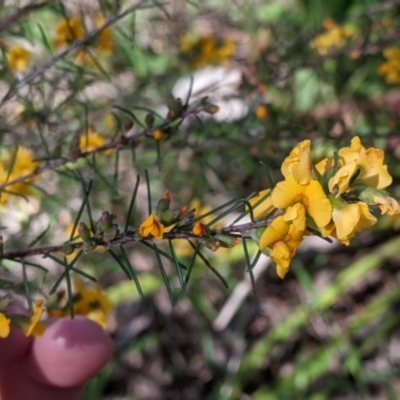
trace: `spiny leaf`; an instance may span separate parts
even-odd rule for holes
[[[130,220],[133,212],[133,208],[135,203],[139,185],[140,181],[140,177],[138,174],[136,177],[136,182],[135,186],[131,199],[129,206],[127,215],[126,220],[125,227],[124,231],[127,232]]]
[[[120,246],[121,254],[122,254],[129,269],[131,274],[132,279],[133,279],[137,289],[139,295],[142,300],[144,298],[144,294],[141,287],[137,274],[137,273],[131,264],[131,263],[127,254],[123,246]]]
[[[183,287],[183,278],[181,270],[178,259],[177,258],[174,247],[171,240],[169,240],[168,243],[169,243],[169,247],[174,263],[177,273],[181,288]]]
[[[50,229],[50,225],[48,225],[46,229],[41,233],[32,241],[28,244],[28,248],[31,248],[35,246],[46,234],[49,230]]]
[[[164,267],[162,263],[161,257],[157,246],[154,246],[156,256],[157,260],[162,276],[163,280],[167,290],[170,300],[171,304],[173,305],[176,303],[175,302],[171,286],[167,275],[165,271]]]

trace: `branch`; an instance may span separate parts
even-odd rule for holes
[[[0,32],[4,30],[11,24],[25,16],[31,12],[31,11],[36,10],[49,5],[50,3],[46,1],[42,3],[37,3],[36,5],[34,1],[32,1],[32,2],[21,8],[19,8],[15,11],[6,17],[0,20]]]
[[[125,17],[125,16],[139,8],[139,7],[148,0],[139,0],[138,2],[121,13],[113,17],[106,21],[103,25],[96,29],[90,32],[83,38],[74,42],[68,47],[62,51],[55,55],[45,62],[40,66],[33,72],[20,81],[15,87],[10,89],[0,102],[0,107],[4,105],[4,103],[17,94],[17,93],[21,88],[30,83],[58,61],[68,54],[91,40],[104,30],[112,25],[117,21]]]
[[[5,259],[11,260],[22,259],[29,256],[40,255],[45,255],[51,253],[62,252],[66,245],[71,246],[73,250],[84,249],[86,245],[84,242],[79,242],[75,243],[64,243],[59,245],[39,247],[20,251],[8,252],[0,254],[0,260]],[[261,227],[269,226],[273,218],[268,218],[263,220],[236,225],[234,225],[224,228],[211,230],[210,237],[219,234],[225,234],[235,236],[240,234],[249,235],[249,231]],[[130,243],[136,243],[140,241],[151,241],[154,239],[143,238],[139,236],[136,230],[122,233],[112,240],[111,241],[107,241],[101,238],[94,237],[89,240],[94,242],[96,246],[103,246],[107,247],[124,245]],[[183,232],[170,232],[164,234],[163,239],[167,240],[180,239],[202,239],[202,236],[196,236],[192,231],[187,231]]]
[[[74,157],[65,157],[57,159],[48,160],[44,165],[37,168],[33,171],[29,173],[4,183],[0,185],[0,193],[6,188],[15,184],[24,182],[47,171],[56,169],[65,165],[70,162],[73,162],[80,158],[86,158],[94,154],[97,154],[105,152],[109,150],[127,150],[132,148],[132,146],[136,146],[136,140],[144,136],[148,135],[155,130],[160,129],[165,129],[174,122],[183,121],[183,119],[190,115],[198,114],[202,110],[203,106],[200,102],[191,107],[179,114],[171,120],[167,119],[157,126],[152,128],[145,128],[129,137],[123,136],[115,140],[98,147],[92,150],[80,153]],[[132,128],[127,134],[129,134],[134,129]],[[35,161],[43,161],[38,159]]]

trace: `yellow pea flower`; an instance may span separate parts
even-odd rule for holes
[[[376,217],[371,214],[367,204],[363,202],[351,203],[347,203],[336,198],[331,197],[333,207],[332,216],[332,222],[327,226],[321,229],[322,234],[324,237],[331,236],[336,237],[342,244],[349,245],[350,241],[358,231],[368,228],[374,225],[377,221]]]
[[[236,42],[229,38],[225,38],[220,41],[213,35],[207,35],[201,36],[195,39],[191,39],[188,35],[184,35],[181,40],[180,49],[183,54],[196,54],[196,56],[191,63],[192,68],[198,68],[213,64],[222,64],[232,58],[236,50]]]
[[[11,328],[10,326],[11,324],[11,319],[6,316],[5,314],[0,312],[0,338],[6,338],[9,336]]]
[[[311,141],[309,140],[304,140],[297,145],[290,153],[288,157],[286,157],[281,167],[281,171],[284,177],[292,175],[294,179],[297,183],[301,185],[305,185],[309,183],[313,178],[312,172],[311,149],[310,151]]]
[[[255,219],[259,219],[267,217],[274,210],[274,206],[272,204],[271,197],[270,192],[271,194],[271,189],[266,189],[258,193],[258,195],[250,199],[249,198],[249,202],[252,207],[253,215]]]
[[[296,228],[301,231],[305,231],[307,226],[306,215],[306,210],[302,203],[296,203],[293,205],[288,207],[285,211],[283,217],[286,222],[290,222],[293,223]]]
[[[329,191],[336,196],[339,196],[345,193],[349,190],[350,186],[351,179],[355,173],[357,169],[357,164],[354,160],[338,169],[336,173],[329,181]]]
[[[346,41],[354,35],[355,31],[354,27],[348,26],[343,26],[337,25],[334,21],[330,19],[326,19],[323,24],[326,31],[315,37],[311,42],[311,47],[317,51],[321,55],[325,55],[332,51],[341,49],[346,43]]]
[[[65,19],[59,23],[56,27],[56,38],[53,43],[54,47],[57,48],[68,45],[77,40],[82,39],[85,35],[85,30],[80,20],[76,17],[72,18]]]
[[[12,154],[9,152],[0,159],[0,185],[8,181],[12,181],[18,178],[26,175],[34,171],[40,164],[33,160],[33,155],[30,150],[24,147],[20,146],[16,152],[14,160]],[[6,205],[11,195],[14,194],[25,196],[29,195],[32,190],[31,184],[37,177],[33,177],[6,187],[4,192],[0,192],[0,205]],[[12,161],[12,170],[9,174],[9,168]]]
[[[381,212],[382,215],[386,214],[391,216],[393,215],[400,214],[400,206],[397,201],[393,198],[389,196],[374,196],[373,199],[375,204],[380,208]]]
[[[97,40],[97,44],[96,48],[100,51],[107,55],[111,55],[113,50],[113,33],[111,29],[112,28],[105,28],[105,29],[101,31],[99,35]],[[103,16],[99,14],[96,18],[96,27],[100,27],[100,26],[104,25],[105,21]]]
[[[290,263],[298,247],[302,241],[304,232],[297,229],[294,224],[289,224],[284,220],[283,216],[278,216],[266,229],[260,237],[259,247],[261,251],[265,251],[269,246],[270,248],[268,254],[272,260],[276,263],[278,276],[283,279],[289,270]]]
[[[21,324],[21,328],[26,336],[36,336],[34,337],[42,336],[45,331],[46,327],[40,320],[44,311],[43,304],[43,300],[42,299],[35,301],[34,307],[33,314],[28,321]]]
[[[80,141],[79,145],[82,152],[86,152],[91,151],[103,146],[107,143],[107,140],[95,132],[95,131],[92,127],[88,127],[87,130],[86,134],[82,134],[80,137]],[[112,153],[113,149],[110,149],[106,151],[103,153],[108,155],[108,154]]]
[[[298,203],[304,208],[306,213],[311,216],[315,223],[320,228],[325,226],[330,222],[332,209],[331,204],[326,195],[320,183],[315,180],[311,180],[305,185],[298,184],[292,175],[288,175],[284,181],[279,182],[273,190],[271,195],[272,205],[276,208],[285,209]]]
[[[386,82],[390,84],[395,84],[400,83],[400,48],[396,47],[388,47],[384,49],[383,54],[386,59],[386,61],[380,64],[378,68],[378,74],[385,77]]]
[[[20,45],[16,45],[7,50],[7,60],[9,68],[14,71],[21,72],[25,71],[28,67],[32,57],[32,54],[24,47]]]
[[[146,237],[152,236],[157,240],[162,240],[165,228],[163,224],[159,221],[154,213],[153,213],[140,225],[139,230],[139,234],[144,238],[148,238]]]
[[[387,166],[383,164],[384,158],[384,153],[381,149],[370,148],[366,149],[361,143],[360,137],[356,136],[351,141],[351,146],[342,148],[338,152],[339,156],[343,159],[345,164],[349,164],[354,161],[361,169],[361,173],[357,180],[373,188],[382,189],[388,186],[392,183],[392,178],[387,170]]]
[[[82,283],[79,279],[75,279],[74,285],[77,292],[74,298],[73,310],[76,315],[83,315],[105,328],[109,316],[114,306],[108,297],[101,290],[100,286],[96,285],[88,287],[84,287]]]

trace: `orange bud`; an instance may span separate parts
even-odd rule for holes
[[[199,222],[197,222],[193,227],[192,232],[197,236],[204,236],[206,233],[205,225]]]
[[[264,105],[258,105],[255,110],[255,114],[258,119],[263,120],[267,120],[269,115],[267,107]]]
[[[157,140],[161,140],[164,136],[164,131],[160,129],[156,129],[154,132],[154,139]]]
[[[210,103],[204,104],[203,111],[209,114],[215,114],[220,111],[219,110],[220,108],[216,105]]]

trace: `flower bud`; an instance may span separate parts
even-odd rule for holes
[[[240,243],[240,239],[237,237],[227,235],[219,234],[220,235],[215,235],[214,238],[218,240],[220,243],[221,247],[227,248],[231,248],[235,246]]]
[[[155,118],[154,118],[153,114],[149,113],[148,113],[145,118],[145,123],[148,128],[152,128],[153,127]]]
[[[217,240],[213,238],[209,238],[209,239],[204,240],[204,245],[210,250],[214,252],[218,250],[221,246],[220,242]]]
[[[209,228],[207,226],[200,222],[196,222],[198,223],[195,223],[192,230],[193,234],[194,234],[199,237],[208,235],[210,232]]]
[[[72,245],[69,244],[65,245],[62,249],[62,253],[66,256],[71,255],[74,251],[74,247]]]
[[[220,108],[218,106],[211,103],[206,103],[203,107],[203,111],[207,113],[212,115],[218,113]]]
[[[170,202],[170,195],[169,191],[166,191],[163,196],[159,201],[156,208],[156,214],[158,218],[161,218],[162,214],[163,213],[168,210],[169,210]]]
[[[105,241],[112,241],[118,235],[119,231],[119,230],[116,224],[114,224],[108,229],[104,232],[103,237]]]
[[[87,226],[83,221],[80,221],[78,225],[78,230],[80,238],[85,242],[90,241],[92,235],[90,230]]]
[[[185,214],[187,210],[187,206],[183,206],[172,210],[168,210],[164,212],[160,215],[160,221],[164,226],[168,226],[173,224],[181,220]]]
[[[153,134],[154,139],[158,141],[164,138],[165,134],[163,130],[159,129],[156,129]]]
[[[173,119],[183,111],[184,107],[180,98],[176,98],[176,99],[171,95],[170,95],[167,101],[167,106],[169,111],[167,117],[167,118],[171,120]]]
[[[101,216],[97,222],[96,227],[96,233],[99,234],[100,234],[106,231],[112,227],[113,216],[107,211],[104,211]]]

